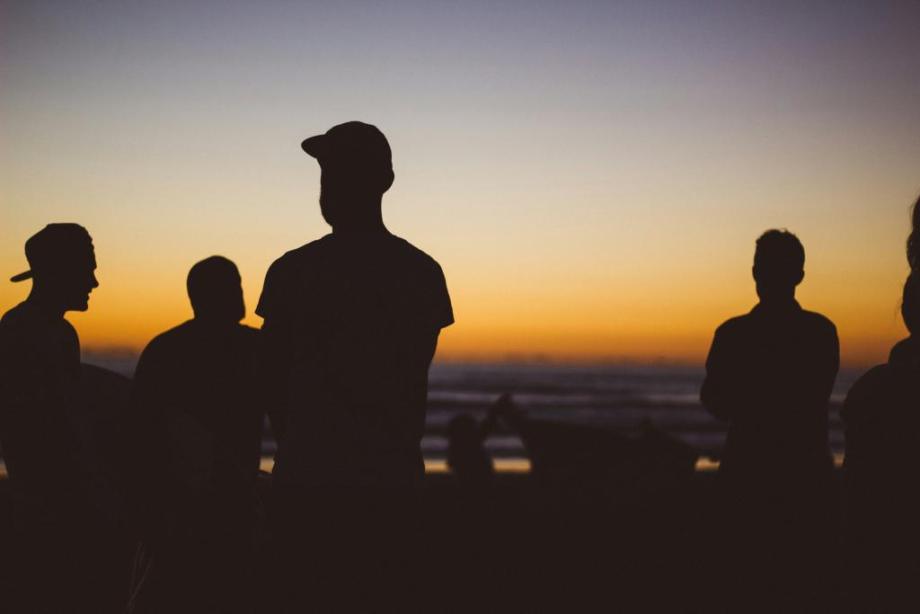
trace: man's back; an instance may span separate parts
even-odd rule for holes
[[[841,413],[846,426],[846,454],[845,467],[851,519],[863,523],[872,523],[872,527],[859,527],[877,535],[910,527],[912,536],[916,540],[916,519],[920,506],[920,496],[913,485],[920,467],[917,451],[920,439],[920,342],[913,337],[896,345],[887,364],[875,367],[865,374],[851,387]]]
[[[73,412],[80,370],[79,340],[72,326],[60,316],[51,315],[26,302],[8,311],[0,321],[0,441],[8,470],[17,490],[42,499],[74,496],[80,469],[80,444],[75,426]]]
[[[419,446],[424,427],[428,368],[433,355],[439,330],[454,321],[442,271],[435,261],[399,237],[382,232],[370,235],[342,236],[331,234],[286,254],[271,266],[257,311],[266,320],[263,329],[270,352],[285,356],[278,367],[286,373],[279,379],[286,408],[284,432],[276,460],[276,479],[294,484],[379,484],[412,482],[423,469]]]
[[[718,329],[707,363],[707,377],[701,395],[703,402],[716,416],[729,421],[729,430],[722,461],[724,470],[745,471],[758,468],[768,471],[780,471],[784,466],[797,473],[808,466],[825,468],[829,461],[827,441],[828,402],[839,365],[839,350],[835,326],[823,316],[802,310],[795,302],[785,306],[769,307],[761,304],[749,314],[728,321]]]
[[[140,434],[149,440],[149,447],[158,451],[153,462],[168,462],[168,467],[151,467],[153,473],[169,475],[174,487],[211,492],[215,489],[245,489],[255,477],[258,470],[261,436],[261,412],[251,393],[253,386],[251,369],[258,331],[239,324],[216,325],[190,320],[156,337],[145,349],[138,364],[133,395],[137,421],[144,426]]]

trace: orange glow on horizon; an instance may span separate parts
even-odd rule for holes
[[[302,139],[350,119],[375,123],[390,141],[396,178],[382,205],[387,227],[434,257],[444,269],[457,321],[441,337],[438,360],[516,360],[701,363],[719,323],[750,310],[756,301],[750,270],[755,239],[768,228],[787,228],[800,237],[807,251],[806,278],[798,293],[803,307],[825,314],[838,325],[844,364],[860,367],[885,360],[891,345],[906,334],[898,313],[911,205],[920,193],[920,40],[916,35],[920,4],[882,11],[870,3],[854,3],[833,11],[806,3],[753,10],[744,3],[575,3],[386,3],[142,3],[6,2],[0,28],[0,313],[25,298],[30,285],[5,282],[24,268],[23,242],[48,222],[81,222],[95,239],[100,281],[87,313],[70,314],[86,350],[140,350],[153,336],[191,317],[184,281],[192,264],[217,253],[238,263],[251,324],[267,267],[283,253],[329,232],[318,211],[319,167],[299,146]]]
[[[740,293],[717,287],[692,295],[672,285],[684,302],[668,301],[662,289],[649,286],[630,292],[625,288],[592,295],[587,288],[579,295],[564,293],[564,300],[548,290],[531,297],[524,288],[518,291],[525,299],[511,300],[507,294],[496,296],[480,289],[468,293],[450,281],[457,323],[441,332],[437,359],[447,361],[525,361],[611,363],[635,362],[644,363],[702,364],[715,328],[726,318],[746,312],[756,303],[752,285],[741,277],[738,283],[747,285]],[[138,286],[120,288],[101,285],[91,296],[89,312],[67,314],[80,333],[83,348],[90,351],[139,352],[155,335],[193,316],[184,293],[184,277],[180,276],[166,291],[153,293]],[[894,275],[878,284],[890,288],[888,301],[850,293],[822,298],[821,288],[803,287],[799,297],[804,307],[825,313],[836,322],[841,339],[844,363],[849,366],[865,366],[884,361],[893,342],[906,334],[899,319],[896,295],[899,281]],[[249,313],[243,322],[258,328],[262,320],[252,312],[262,282],[246,281],[244,289]],[[28,283],[6,287],[0,296],[4,304],[11,306],[26,295]]]

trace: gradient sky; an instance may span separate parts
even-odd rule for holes
[[[883,361],[891,342],[904,334],[898,315],[909,207],[920,191],[920,2],[903,2],[445,2],[0,2],[0,308],[7,309],[26,296],[29,285],[4,281],[25,268],[23,241],[49,221],[80,221],[95,238],[101,286],[92,295],[89,313],[69,315],[88,348],[140,348],[155,334],[190,316],[183,282],[191,264],[214,253],[232,258],[241,268],[248,305],[254,308],[268,264],[280,254],[328,232],[317,206],[319,169],[298,147],[301,139],[353,118],[377,124],[391,141],[397,178],[383,205],[388,227],[440,260],[447,276],[458,323],[443,334],[438,356],[448,359],[666,360],[698,363],[705,355],[715,326],[756,302],[750,271],[754,240],[767,227],[788,227],[802,238],[809,258],[800,300],[836,320],[848,364]]]

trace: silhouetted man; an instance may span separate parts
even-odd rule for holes
[[[195,264],[188,274],[187,287],[195,318],[155,337],[143,351],[136,371],[133,395],[133,447],[138,468],[135,500],[146,520],[144,530],[153,555],[149,575],[134,605],[138,611],[175,612],[251,612],[252,538],[255,481],[259,469],[263,410],[253,397],[252,365],[258,331],[240,323],[245,311],[240,275],[232,261],[216,255]]]
[[[828,543],[816,544],[817,537],[834,528],[831,507],[832,462],[828,445],[828,403],[839,366],[839,347],[835,326],[821,315],[803,310],[795,300],[795,290],[804,278],[805,251],[796,236],[786,231],[770,230],[758,239],[753,270],[760,303],[748,314],[726,321],[716,332],[707,363],[701,399],[706,408],[717,417],[728,422],[728,432],[721,460],[720,479],[728,497],[725,520],[739,530],[730,540],[748,556],[765,564],[779,556],[783,563],[762,571],[767,575],[803,562]],[[752,570],[736,560],[739,569]]]
[[[424,428],[429,366],[434,354],[440,329],[454,322],[442,269],[432,258],[387,230],[382,220],[382,197],[394,180],[389,143],[376,126],[351,121],[302,142],[303,150],[318,160],[321,171],[320,210],[333,232],[284,255],[270,266],[256,313],[263,317],[264,350],[262,363],[267,379],[265,392],[279,444],[273,471],[277,536],[295,549],[319,536],[330,548],[312,549],[317,569],[290,579],[291,588],[306,575],[339,578],[359,571],[346,557],[366,559],[370,546],[359,553],[344,544],[370,543],[384,532],[397,541],[409,530],[401,513],[424,469],[420,446]],[[347,590],[346,597],[359,600],[367,586]],[[376,557],[390,547],[380,546]]]
[[[911,335],[894,346],[887,363],[871,369],[851,387],[841,413],[846,425],[845,483],[846,487],[846,535],[849,593],[858,604],[854,611],[920,611],[920,597],[917,593],[920,569],[920,495],[916,483],[920,468],[920,334],[920,272],[915,272],[907,280],[903,292],[902,316]]]
[[[22,612],[108,611],[112,607],[108,573],[106,521],[96,497],[79,402],[80,345],[77,333],[63,315],[68,311],[86,311],[90,292],[99,285],[95,276],[96,263],[91,236],[78,224],[50,224],[26,241],[25,252],[31,269],[10,279],[15,282],[32,279],[32,289],[27,299],[7,312],[0,321],[0,443],[16,502],[13,536],[17,538],[18,549],[6,540],[3,557],[17,575],[10,586],[0,594],[0,610]]]

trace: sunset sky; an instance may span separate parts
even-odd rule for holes
[[[838,324],[846,363],[860,366],[882,360],[903,330],[898,313],[910,206],[920,193],[920,13],[919,2],[469,2],[57,2],[0,0],[0,310],[9,309],[28,294],[29,283],[11,284],[6,278],[27,268],[22,243],[49,221],[78,221],[95,239],[100,283],[85,314],[69,314],[87,349],[139,348],[159,332],[190,317],[184,279],[191,264],[214,253],[230,257],[241,269],[251,326],[262,322],[252,313],[269,263],[281,254],[329,231],[318,212],[319,167],[298,148],[301,139],[356,118],[380,126],[393,147],[396,182],[383,201],[387,227],[438,259],[446,274],[457,322],[442,335],[439,358],[701,362],[717,324],[757,302],[750,271],[756,236],[771,226],[798,233],[807,250],[806,278],[799,295],[804,306],[824,313]]]

